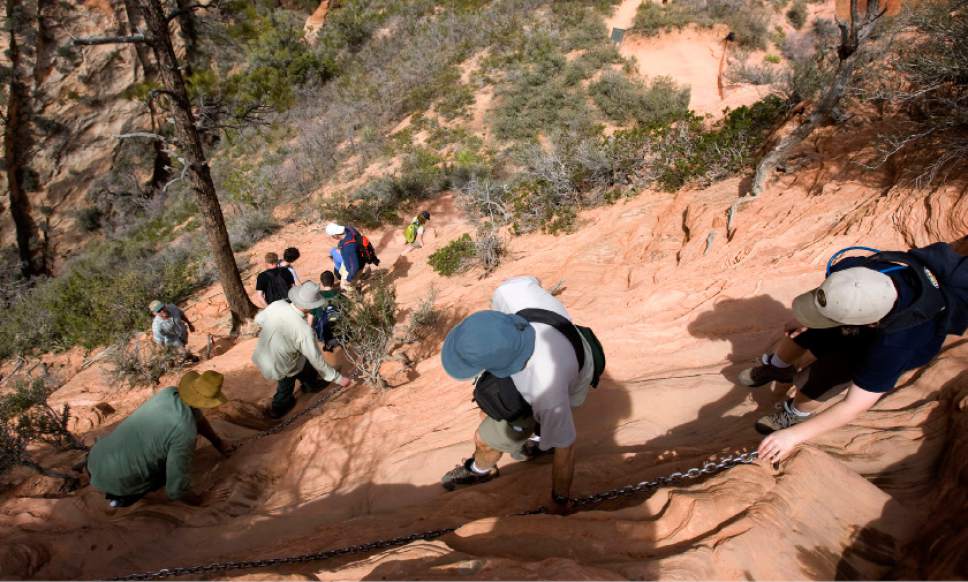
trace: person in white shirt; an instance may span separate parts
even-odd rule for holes
[[[290,290],[289,301],[275,301],[256,315],[255,322],[262,327],[257,346],[252,359],[265,378],[277,382],[277,389],[268,412],[271,418],[281,418],[295,406],[294,388],[296,380],[300,381],[303,392],[317,392],[332,382],[344,387],[350,385],[350,380],[344,377],[324,360],[312,329],[306,321],[306,314],[325,302],[316,283],[307,282]]]
[[[441,482],[446,489],[488,481],[498,475],[496,464],[504,452],[518,458],[529,458],[540,452],[554,451],[552,482],[553,510],[560,513],[567,511],[575,460],[574,448],[577,435],[571,410],[584,402],[593,378],[594,367],[591,349],[586,340],[581,340],[584,364],[580,369],[576,348],[562,332],[550,325],[529,321],[516,313],[524,309],[540,309],[552,312],[570,322],[571,318],[564,306],[544,289],[535,277],[517,277],[504,282],[494,293],[491,310],[477,312],[467,317],[448,334],[441,352],[444,370],[455,379],[476,379],[486,372],[497,378],[509,378],[524,403],[517,418],[503,419],[486,416],[475,433],[475,455],[445,475]],[[540,426],[540,439],[532,437]],[[485,405],[478,396],[478,401],[485,410]]]

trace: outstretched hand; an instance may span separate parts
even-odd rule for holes
[[[788,429],[784,429],[772,433],[765,438],[761,442],[758,448],[758,455],[760,459],[773,463],[779,462],[786,458],[793,450],[796,446],[802,442],[795,432]]]
[[[338,380],[336,382],[337,384],[342,387],[347,387],[352,383],[351,379],[345,376],[343,376]]]

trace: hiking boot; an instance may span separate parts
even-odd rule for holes
[[[539,446],[539,441],[529,440],[524,443],[519,451],[511,454],[512,459],[519,461],[528,461],[533,460],[538,457],[552,453],[553,449],[546,450],[541,450]]]
[[[781,401],[775,405],[776,411],[770,415],[762,417],[756,422],[755,427],[760,434],[767,435],[773,432],[791,427],[810,418],[810,415],[804,416],[797,415],[789,411],[788,406],[793,401],[792,400]]]
[[[482,475],[475,472],[470,468],[473,461],[473,457],[466,460],[461,464],[446,473],[441,480],[441,484],[446,490],[451,491],[455,489],[460,485],[472,485],[486,482],[491,480],[499,475],[499,471],[496,467],[492,468],[488,473]]]
[[[741,384],[748,387],[759,387],[775,381],[780,383],[789,384],[793,383],[796,371],[793,366],[781,368],[768,364],[760,363],[759,365],[744,370],[739,374],[738,379]]]

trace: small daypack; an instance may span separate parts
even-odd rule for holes
[[[268,278],[268,286],[264,293],[265,300],[267,304],[280,300],[287,300],[289,291],[291,287],[290,279],[285,276],[291,274],[286,267],[276,267],[265,272]]]
[[[532,414],[531,406],[526,402],[510,378],[498,378],[486,371],[480,375],[475,383],[474,399],[482,410],[493,419],[511,421]],[[594,370],[591,386],[596,387],[605,368],[605,355],[601,344],[590,328],[578,326],[559,314],[548,310],[533,308],[527,308],[516,313],[532,323],[541,323],[552,326],[566,337],[574,350],[578,363],[579,370],[584,369],[585,356],[583,336],[588,343],[592,352]]]
[[[419,231],[420,226],[419,219],[415,217],[411,223],[406,227],[404,232],[405,242],[408,244],[412,244],[416,241]]]

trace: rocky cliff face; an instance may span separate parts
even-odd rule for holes
[[[29,212],[36,225],[35,237],[48,239],[47,253],[54,264],[91,235],[78,220],[81,210],[98,207],[106,222],[127,203],[135,204],[143,197],[155,171],[155,154],[152,142],[117,139],[119,135],[151,127],[146,108],[137,98],[138,84],[145,81],[144,68],[133,45],[74,48],[69,45],[72,37],[125,34],[131,29],[122,2],[51,2],[47,0],[31,0],[18,3],[14,37],[21,40],[20,55],[15,67],[7,55],[4,65],[15,68],[29,98],[20,119],[23,186],[29,200]],[[4,200],[0,220],[0,244],[5,246],[14,243],[14,229],[8,209],[9,200]],[[10,37],[4,35],[4,48],[10,45]]]

